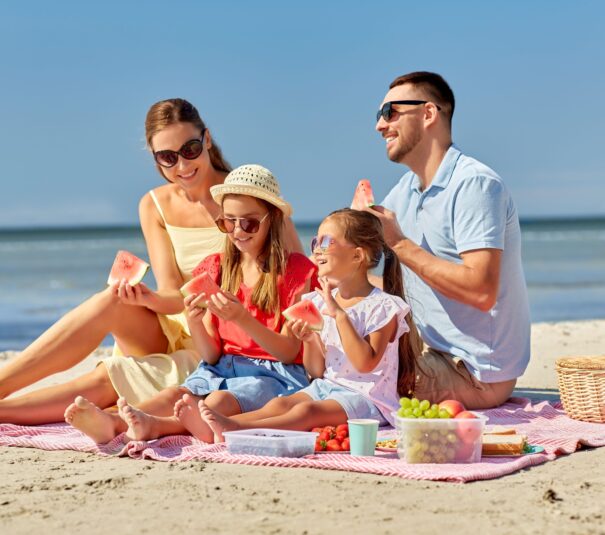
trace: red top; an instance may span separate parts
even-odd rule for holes
[[[296,302],[305,289],[306,281],[315,275],[316,267],[308,258],[299,253],[291,253],[288,258],[284,275],[278,277],[277,287],[278,286],[280,310],[282,312]],[[229,354],[278,361],[260,346],[242,329],[233,322],[229,322],[213,316],[213,323],[219,335],[222,345],[222,354]],[[251,303],[252,294],[254,289],[241,284],[236,296],[252,316],[269,329],[279,333],[286,319],[281,315],[278,324],[274,325],[274,314],[265,312]],[[193,271],[193,277],[206,271],[219,286],[221,281],[221,254],[214,254],[205,258]],[[296,364],[302,364],[302,348],[295,361]]]

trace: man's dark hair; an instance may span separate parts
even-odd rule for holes
[[[435,73],[423,71],[419,71],[403,75],[398,77],[390,84],[389,89],[392,89],[397,86],[408,84],[415,86],[423,92],[428,100],[440,106],[451,124],[455,106],[455,100],[453,92],[448,84],[443,77]]]

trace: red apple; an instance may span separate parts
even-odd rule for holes
[[[468,422],[462,421],[458,423],[456,432],[461,441],[466,444],[473,444],[481,435],[482,430],[481,426],[474,422]],[[478,419],[477,415],[469,411],[462,411],[454,418],[458,420],[471,420]]]
[[[478,418],[476,414],[472,412],[464,410],[456,414],[455,418],[465,418],[474,419]]]
[[[456,400],[445,400],[439,404],[439,409],[445,409],[449,413],[451,417],[456,417],[460,413],[466,410],[463,404]]]

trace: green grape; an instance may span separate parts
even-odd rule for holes
[[[432,404],[430,408],[432,409],[430,410],[434,410],[437,414],[439,411],[439,405],[437,404]]]
[[[437,417],[438,415],[438,411],[434,411],[431,407],[429,410],[425,411],[424,416],[426,418],[433,419]]]
[[[410,403],[412,408],[418,408],[420,404],[420,401],[416,398],[412,398]]]
[[[414,417],[419,418],[421,418],[423,414],[423,412],[419,407],[415,407],[413,410],[413,413]]]
[[[427,400],[422,400],[419,405],[419,407],[423,412],[429,409],[430,407],[430,402]]]
[[[454,444],[458,441],[456,434],[452,432],[448,432],[448,433],[446,436],[447,443]]]
[[[441,435],[439,432],[440,431],[433,430],[435,431],[431,431],[429,435],[430,440],[434,442],[440,441]]]
[[[397,411],[397,415],[400,417],[405,417],[404,410],[405,409],[401,408]]]
[[[408,418],[413,417],[414,417],[413,411],[414,410],[410,407],[403,409],[404,417]]]
[[[411,406],[411,401],[410,399],[406,397],[402,397],[400,400],[400,405],[403,409],[407,408]]]
[[[444,409],[440,409],[439,412],[439,418],[443,419],[447,419],[451,418],[451,417],[450,413],[446,410]]]

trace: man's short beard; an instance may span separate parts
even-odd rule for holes
[[[422,132],[418,129],[414,129],[410,134],[408,138],[404,140],[402,145],[398,147],[396,152],[388,157],[390,160],[397,163],[402,163],[405,158],[420,142],[422,138]]]

